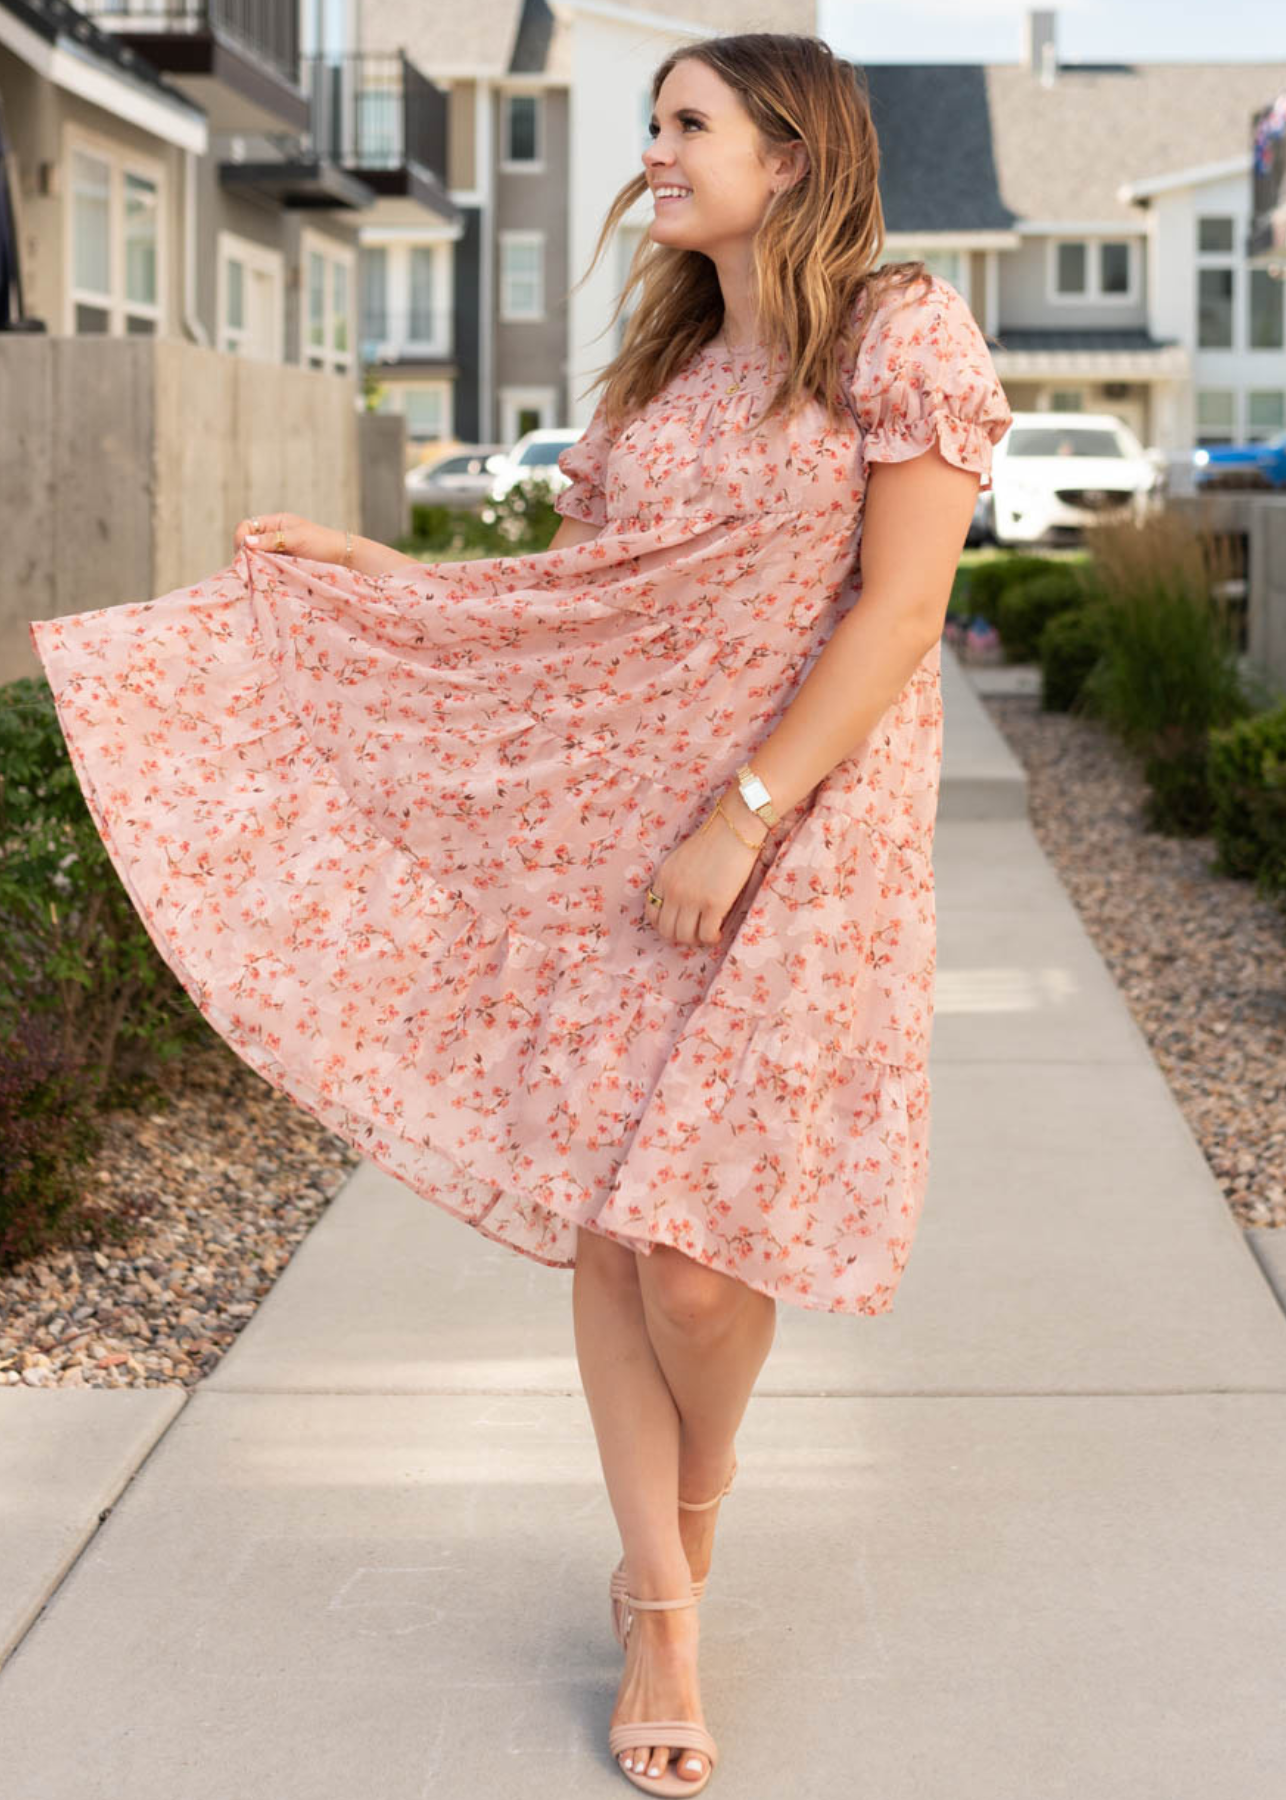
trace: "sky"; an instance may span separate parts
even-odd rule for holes
[[[1219,4],[1184,6],[1180,0],[1064,0],[1055,7],[1055,39],[1060,59],[1066,62],[1111,61],[1257,61],[1286,63],[1286,0],[1219,0]],[[839,53],[858,63],[1018,63],[1023,59],[1026,0],[896,0],[817,0],[817,32]]]

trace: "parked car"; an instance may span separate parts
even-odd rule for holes
[[[993,530],[996,543],[1003,546],[1078,536],[1087,523],[1128,514],[1140,519],[1159,495],[1162,477],[1156,463],[1123,420],[1110,413],[1062,412],[1019,412],[993,451]]]
[[[579,440],[583,432],[577,428],[544,428],[527,432],[498,462],[491,490],[492,500],[501,500],[519,481],[534,480],[544,482],[554,494],[571,484],[556,464],[561,452]]]
[[[1192,452],[1192,474],[1194,487],[1198,490],[1221,488],[1286,490],[1286,429],[1266,441],[1241,445],[1223,445],[1198,448]]]
[[[413,503],[438,505],[465,510],[476,510],[489,500],[496,467],[505,451],[504,445],[461,445],[446,453],[430,457],[407,472],[405,482],[407,498]]]

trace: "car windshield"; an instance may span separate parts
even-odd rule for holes
[[[565,443],[556,441],[540,441],[527,446],[519,460],[522,465],[546,465],[556,463],[558,457],[567,446]]]
[[[455,455],[430,465],[428,473],[435,477],[465,473],[479,473],[482,468],[482,459],[476,456],[464,455]]]
[[[1121,458],[1124,453],[1117,435],[1108,428],[1078,427],[1013,427],[1010,432],[1006,444],[1006,455],[1012,457],[1076,457]]]

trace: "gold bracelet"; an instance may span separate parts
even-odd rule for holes
[[[707,823],[711,823],[716,812],[723,818],[744,845],[753,849],[758,853],[769,834],[765,832],[765,838],[757,843],[744,837],[733,819],[723,810],[722,797],[721,795]]]

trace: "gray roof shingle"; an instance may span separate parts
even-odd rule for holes
[[[1286,86],[1286,63],[1062,65],[1051,88],[1021,65],[868,65],[865,70],[881,152],[880,188],[887,230],[1003,229],[1030,220],[1143,222],[1139,208],[1116,197],[1119,184],[1250,154],[1252,115]]]

